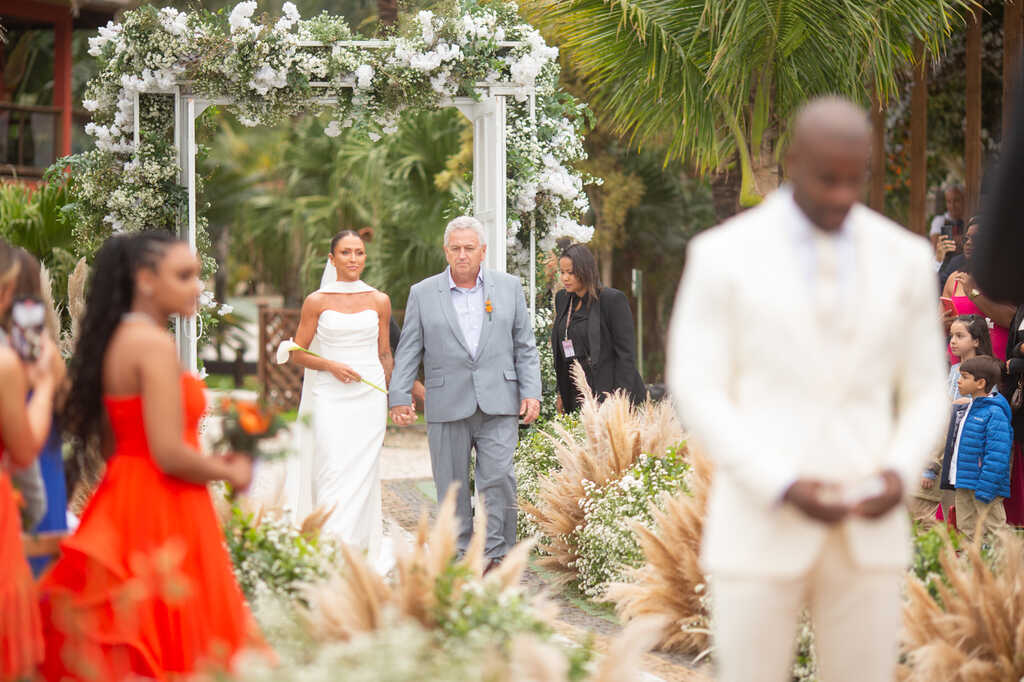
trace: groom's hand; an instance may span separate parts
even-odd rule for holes
[[[390,409],[390,415],[394,424],[401,427],[410,425],[415,421],[416,417],[415,411],[413,409],[410,405],[406,405],[402,406],[395,406]]]
[[[524,424],[530,424],[538,418],[540,409],[540,401],[536,399],[526,398],[521,401],[520,414]]]
[[[849,505],[841,500],[840,492],[837,485],[813,479],[800,478],[787,489],[783,499],[794,506],[807,516],[818,521],[831,525],[842,521],[850,511]]]
[[[873,496],[859,502],[853,509],[853,513],[870,519],[879,518],[901,503],[903,495],[903,488],[902,479],[895,470],[886,470],[880,473],[882,484],[882,490]]]

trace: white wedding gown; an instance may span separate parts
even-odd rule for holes
[[[314,372],[311,396],[310,424],[314,444],[311,470],[312,480],[312,508],[333,509],[324,527],[324,532],[339,540],[367,551],[369,558],[375,563],[380,556],[383,530],[379,460],[386,427],[387,399],[384,393],[362,382],[343,383],[327,371]],[[320,314],[316,333],[322,357],[349,365],[366,380],[380,387],[385,386],[385,374],[378,357],[378,314],[374,309],[351,314],[327,310]]]
[[[380,458],[387,420],[387,395],[363,382],[343,383],[329,372],[306,369],[298,418],[294,428],[295,452],[281,464],[273,463],[257,471],[250,495],[255,503],[266,506],[285,506],[295,524],[300,524],[312,512],[320,509],[332,511],[321,531],[327,536],[365,552],[370,564],[382,573],[387,573],[394,561],[391,543],[385,540],[383,530]],[[364,379],[383,389],[386,382],[378,347],[379,318],[376,310],[345,313],[326,309],[320,315],[311,350],[328,359],[347,364]],[[346,290],[339,281],[336,286],[327,283],[321,291],[356,291],[355,284],[373,290],[363,283],[349,283]]]

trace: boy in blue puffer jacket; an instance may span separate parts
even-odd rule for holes
[[[970,397],[971,401],[955,431],[951,455],[943,469],[943,483],[948,482],[955,490],[955,507],[958,527],[970,540],[974,539],[979,521],[984,536],[1006,525],[1006,517],[1002,502],[1010,494],[1009,473],[1013,434],[1010,423],[1011,411],[1006,399],[995,391],[1002,375],[998,361],[988,356],[977,356],[961,363],[958,387],[961,395]]]

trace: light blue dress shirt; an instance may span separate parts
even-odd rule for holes
[[[479,271],[475,286],[469,289],[458,287],[453,280],[449,266],[447,270],[450,288],[451,301],[456,313],[461,330],[472,357],[476,358],[482,328],[485,303],[485,296],[483,274],[483,267]]]

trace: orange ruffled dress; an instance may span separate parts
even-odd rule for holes
[[[249,644],[259,646],[257,631],[235,578],[221,528],[206,487],[162,474],[151,456],[144,428],[141,396],[104,398],[117,446],[104,477],[82,515],[77,532],[63,543],[60,558],[40,582],[41,602],[46,655],[42,670],[45,680],[118,680],[139,676],[163,681],[197,671],[230,669],[231,657]],[[182,379],[185,408],[185,441],[198,448],[198,424],[206,408],[202,382],[189,374]]]
[[[43,657],[43,642],[40,626],[40,617],[34,580],[23,550],[20,515],[17,507],[15,494],[7,473],[0,469],[0,680],[6,682],[10,680],[31,679],[37,664]]]

